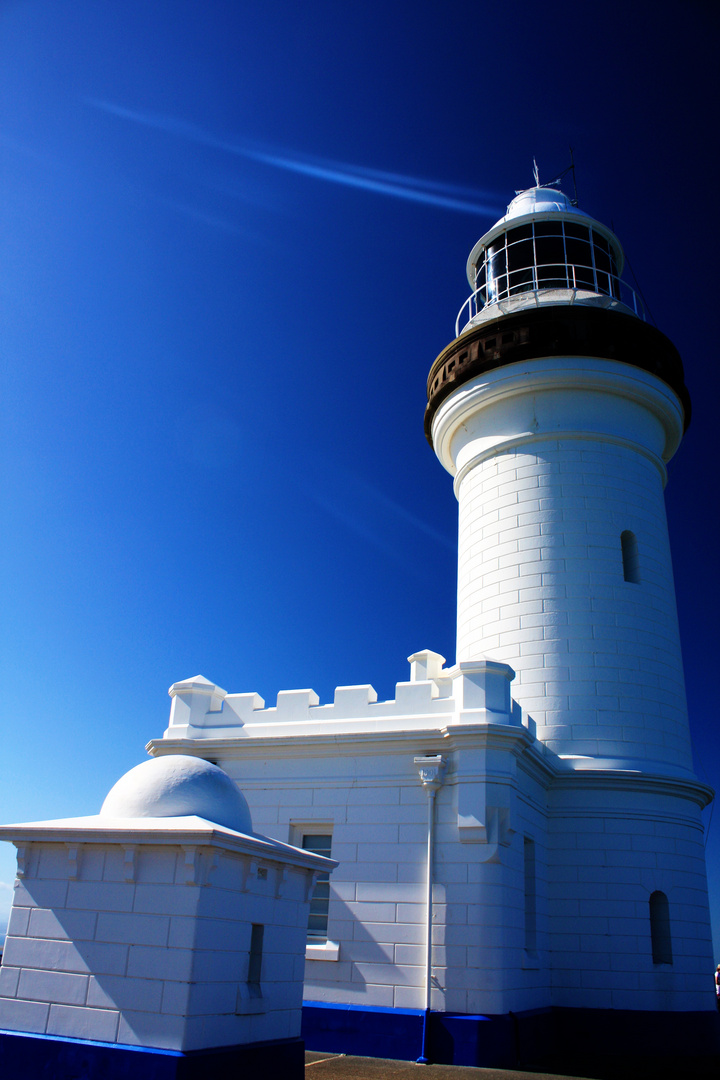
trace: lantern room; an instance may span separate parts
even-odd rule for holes
[[[633,289],[621,279],[625,259],[621,245],[612,231],[577,208],[563,192],[552,186],[537,186],[519,193],[509,205],[505,216],[475,244],[468,259],[467,278],[473,291],[458,315],[456,334],[486,320],[530,306],[578,303],[617,309],[644,318],[643,308]]]

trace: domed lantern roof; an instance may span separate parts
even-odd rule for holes
[[[506,216],[500,221],[504,221],[529,214],[534,214],[563,211],[569,213],[589,217],[585,212],[578,209],[566,194],[556,187],[537,186],[519,192],[507,207]]]

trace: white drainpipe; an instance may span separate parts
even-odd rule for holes
[[[414,764],[418,767],[420,779],[428,799],[427,857],[426,878],[426,944],[425,967],[425,993],[421,1055],[417,1060],[417,1064],[428,1064],[428,1019],[431,1005],[432,973],[432,907],[433,859],[435,816],[434,812],[436,791],[442,786],[445,761],[441,755],[414,757]]]

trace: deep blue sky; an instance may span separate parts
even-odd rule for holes
[[[710,3],[396,2],[113,0],[35,1],[0,6],[0,418],[3,759],[0,818],[4,822],[96,812],[112,782],[144,757],[144,744],[167,726],[169,684],[200,672],[231,692],[257,690],[271,705],[279,689],[313,686],[326,702],[337,684],[372,681],[382,699],[407,675],[406,656],[426,646],[454,658],[456,505],[451,484],[423,438],[425,377],[434,358],[453,336],[455,316],[468,291],[463,271],[469,249],[531,177],[533,155],[545,180],[566,166],[574,145],[581,208],[616,228],[659,327],[680,347],[694,404],[694,420],[670,472],[667,494],[694,740],[701,776],[720,788],[720,741],[716,713],[717,511],[716,481],[717,333],[716,122],[718,30]],[[1,845],[0,912],[9,905],[14,849]],[[720,931],[720,873],[710,872],[716,927]],[[711,863],[720,864],[720,815],[710,832]]]

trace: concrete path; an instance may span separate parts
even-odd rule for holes
[[[413,1062],[308,1051],[306,1055],[305,1080],[588,1080],[587,1074],[512,1070],[432,1064],[427,1066],[419,1066]],[[720,1080],[720,1058],[716,1056],[699,1058],[690,1055],[681,1059],[675,1058],[624,1060],[620,1057],[612,1059],[596,1060],[591,1065],[586,1061],[583,1067],[588,1068],[591,1077],[607,1080]]]
[[[326,1054],[308,1051],[306,1055],[305,1080],[410,1080],[480,1080],[585,1080],[582,1078],[520,1071],[432,1064],[427,1066],[420,1066],[412,1062],[384,1059]]]

